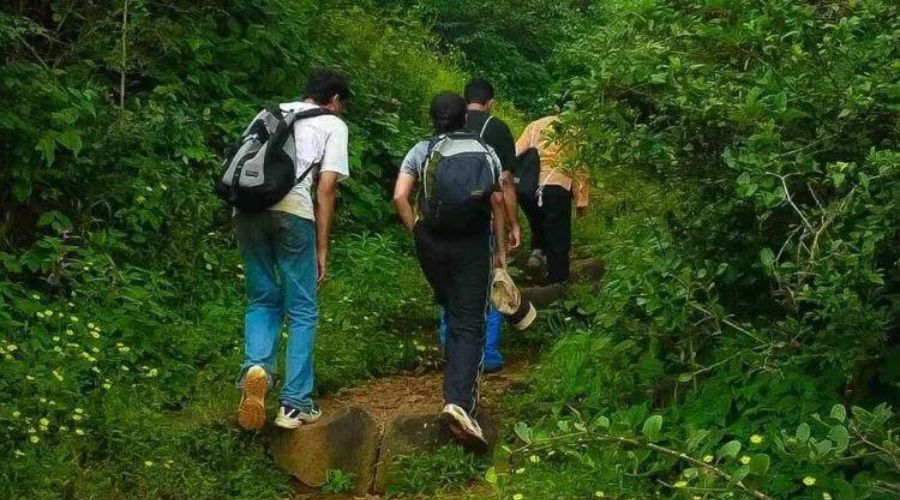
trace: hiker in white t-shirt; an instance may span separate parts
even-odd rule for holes
[[[331,113],[294,121],[295,165],[298,178],[303,178],[281,201],[265,210],[249,213],[237,212],[235,218],[237,239],[243,259],[247,283],[248,305],[245,317],[245,358],[238,382],[244,393],[237,413],[241,427],[259,430],[265,423],[264,397],[272,383],[283,320],[288,319],[288,332],[284,382],[281,393],[281,404],[275,423],[283,428],[294,428],[321,417],[321,409],[312,399],[314,376],[312,363],[314,338],[317,321],[317,284],[325,278],[337,183],[349,175],[348,146],[348,127],[339,117],[343,112],[350,92],[345,75],[329,70],[320,70],[310,77],[303,101],[280,104],[281,112],[288,113],[320,107]],[[301,176],[309,170],[311,175]]]

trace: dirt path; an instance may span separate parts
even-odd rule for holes
[[[432,370],[424,373],[404,373],[372,380],[362,385],[341,390],[325,398],[321,402],[325,411],[334,412],[353,407],[361,407],[367,410],[376,421],[380,433],[384,432],[385,425],[398,415],[437,414],[442,408],[442,387],[443,375],[441,371]],[[514,384],[524,378],[531,364],[528,356],[521,355],[508,360],[503,372],[483,376],[481,380],[481,403],[485,409],[495,415],[502,414],[497,405],[503,394]],[[329,500],[374,499],[383,498],[379,495],[337,494],[324,494],[298,483],[293,500],[327,499]]]
[[[361,407],[367,410],[375,419],[382,431],[385,423],[398,414],[418,414],[439,413],[442,407],[442,388],[443,374],[439,371],[431,371],[424,373],[406,373],[375,379],[359,386],[343,389],[323,399],[322,404],[329,412],[345,408]],[[487,409],[492,409],[503,393],[512,383],[522,379],[530,366],[530,362],[524,356],[509,360],[502,372],[483,376],[481,382],[481,404]]]

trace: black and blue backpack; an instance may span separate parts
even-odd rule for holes
[[[431,140],[425,162],[421,166],[419,178],[421,183],[418,198],[419,221],[426,226],[440,232],[456,232],[465,230],[478,217],[489,216],[491,208],[490,197],[499,183],[500,168],[490,147],[477,134],[453,133],[435,137]]]

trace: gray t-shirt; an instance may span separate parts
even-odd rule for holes
[[[419,171],[424,165],[427,158],[430,140],[423,140],[418,143],[412,148],[408,152],[401,164],[400,171],[418,179],[418,175]],[[493,148],[487,145],[495,165],[502,165]]]

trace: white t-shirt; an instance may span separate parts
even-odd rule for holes
[[[284,198],[268,209],[285,212],[310,220],[315,220],[313,199],[311,191],[317,180],[320,172],[324,171],[337,172],[340,181],[349,176],[348,127],[341,119],[333,115],[324,115],[296,121],[294,125],[294,133],[296,157],[294,162],[297,178],[311,165],[319,163],[320,167],[312,172]],[[283,112],[302,111],[317,107],[317,103],[293,102],[280,105]]]

